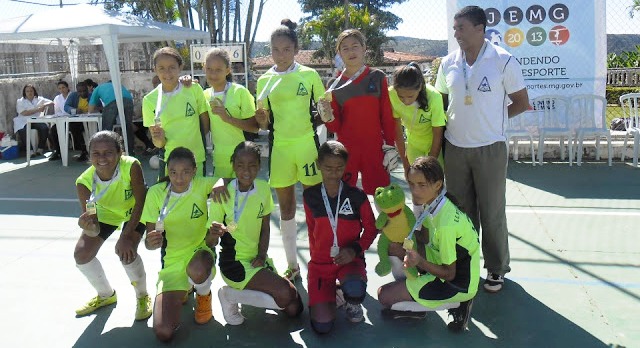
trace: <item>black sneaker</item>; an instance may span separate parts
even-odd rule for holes
[[[461,332],[467,329],[470,316],[472,308],[473,299],[465,302],[461,302],[459,308],[448,309],[448,314],[453,317],[453,320],[447,325],[450,330],[456,332]]]
[[[493,273],[488,273],[486,280],[485,278],[484,287],[485,291],[492,293],[494,293],[498,292],[502,289],[504,282],[504,277],[501,275]]]
[[[61,158],[61,154],[56,151],[49,156],[48,160],[51,161],[60,160]]]
[[[419,312],[394,310],[389,308],[386,308],[381,311],[382,317],[390,319],[399,319],[403,318],[414,319],[425,319],[427,314],[426,311]]]
[[[88,153],[84,152],[83,151],[80,155],[75,158],[77,162],[86,162],[88,159]]]

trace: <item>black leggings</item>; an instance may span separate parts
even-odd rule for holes
[[[31,129],[37,130],[38,136],[38,148],[43,149],[47,149],[47,140],[49,132],[49,128],[47,124],[43,123],[31,123]],[[18,136],[22,143],[26,144],[26,126],[16,132]],[[33,149],[34,152],[38,149]]]

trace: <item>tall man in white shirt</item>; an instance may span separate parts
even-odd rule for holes
[[[491,44],[484,36],[487,20],[483,9],[476,6],[466,6],[454,15],[454,35],[460,48],[444,58],[440,65],[435,86],[442,94],[448,118],[445,134],[445,172],[448,191],[456,197],[465,213],[470,217],[476,229],[482,233],[482,246],[485,268],[489,271],[483,287],[489,292],[497,292],[502,289],[505,274],[510,271],[509,262],[508,232],[505,210],[506,175],[508,155],[505,132],[508,119],[526,111],[529,105],[528,95],[519,64],[513,56],[501,47]]]

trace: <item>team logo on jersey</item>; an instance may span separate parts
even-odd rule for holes
[[[339,214],[346,215],[352,215],[354,214],[349,198],[346,198],[341,206],[339,210]]]
[[[203,211],[194,203],[192,208],[191,219],[195,219],[200,217],[204,215]]]
[[[491,90],[487,77],[485,76],[478,87],[478,91],[485,92],[490,92]]]
[[[125,195],[125,200],[127,200],[131,198],[132,196],[132,189],[125,189],[124,193]]]
[[[260,203],[260,206],[259,211],[257,215],[258,220],[259,219],[264,217],[264,208],[263,203]]]
[[[304,83],[299,83],[298,89],[297,91],[297,95],[300,96],[305,96],[309,94],[307,89],[306,88],[303,84]]]
[[[196,112],[192,105],[188,102],[187,102],[185,114],[185,117],[190,117],[195,115],[196,113]]]
[[[421,115],[419,121],[419,123],[428,123],[430,120],[428,118],[423,115]]]
[[[367,90],[368,93],[377,93],[378,91],[378,87],[375,80],[371,80],[368,85]]]

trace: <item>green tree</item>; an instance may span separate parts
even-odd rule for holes
[[[212,42],[245,42],[248,51],[246,55],[250,56],[256,33],[258,29],[264,6],[267,0],[247,0],[247,9],[245,13],[241,13],[242,5],[242,0],[113,0],[106,2],[99,0],[91,0],[95,4],[104,4],[106,9],[121,10],[126,9],[134,15],[153,19],[160,22],[171,23],[180,20],[182,27],[195,28],[194,12],[198,13],[199,27],[204,28],[211,33]],[[254,26],[254,11],[257,6],[258,10]]]
[[[343,29],[343,24],[346,18],[345,10],[348,10],[348,14],[350,26],[354,28],[359,28],[367,40],[367,63],[374,65],[381,63],[383,58],[382,46],[392,39],[386,36],[385,32],[390,29],[389,18],[384,14],[375,15],[371,14],[367,8],[357,8],[354,4],[347,7],[343,6],[336,6],[325,10],[314,18],[307,19],[303,24],[301,29],[302,47],[309,47],[311,41],[316,41],[320,42],[320,48],[314,54],[314,58],[326,58],[332,61],[336,53],[335,43],[338,36]]]
[[[630,17],[633,18],[635,14],[635,12],[640,11],[640,0],[633,0],[631,5],[628,8]]]

